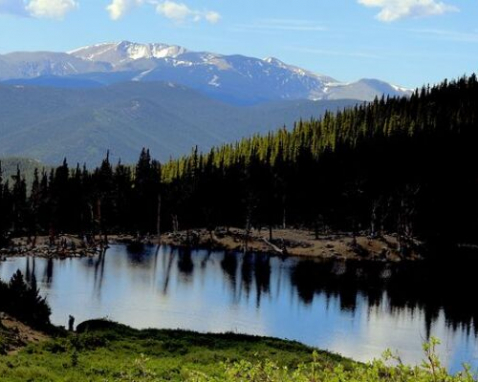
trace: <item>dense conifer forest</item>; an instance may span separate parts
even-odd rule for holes
[[[82,234],[141,233],[155,234],[159,231],[224,226],[253,227],[303,227],[312,229],[318,233],[331,232],[366,233],[374,237],[385,232],[397,234],[403,244],[419,239],[433,246],[472,244],[478,242],[478,150],[478,83],[476,75],[419,89],[409,98],[383,98],[335,113],[328,113],[320,120],[300,121],[290,130],[283,129],[265,136],[256,136],[203,153],[193,150],[190,155],[161,165],[150,157],[148,149],[143,150],[135,167],[110,163],[108,154],[100,166],[92,171],[79,165],[71,168],[65,160],[61,166],[48,171],[36,170],[30,190],[20,170],[9,179],[0,177],[0,236],[3,242],[12,236],[66,232]]]

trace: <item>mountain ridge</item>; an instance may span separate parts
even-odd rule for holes
[[[234,104],[254,104],[267,101],[306,99],[313,100],[340,99],[357,99],[363,101],[370,101],[379,96],[407,96],[411,94],[410,90],[378,80],[363,79],[350,83],[342,82],[326,75],[316,73],[293,65],[287,64],[277,58],[271,57],[263,59],[236,54],[228,55],[190,50],[180,46],[161,43],[142,44],[126,41],[111,43],[104,43],[87,46],[65,52],[17,52],[0,55],[0,81],[23,84],[47,77],[56,79],[54,84],[43,81],[45,86],[61,86],[61,80],[70,81],[65,87],[75,87],[74,81],[93,81],[103,85],[127,81],[145,82],[158,81],[178,83],[198,91],[210,97]]]
[[[125,163],[134,163],[142,147],[149,147],[153,155],[162,161],[190,153],[192,147],[197,146],[201,150],[207,150],[214,146],[232,142],[254,134],[263,134],[286,125],[291,128],[293,123],[301,118],[320,118],[326,110],[334,111],[353,106],[359,102],[355,100],[325,100],[321,101],[299,100],[291,101],[285,100],[244,107],[232,105],[215,100],[187,87],[171,83],[153,82],[124,82],[102,87],[82,88],[77,89],[0,84],[0,156],[15,156],[36,158],[47,164],[57,164],[66,156],[70,163],[85,163],[90,166],[98,165],[109,149],[113,161],[121,160]]]

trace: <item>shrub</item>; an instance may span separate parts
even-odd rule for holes
[[[2,298],[0,301],[0,310],[9,314],[21,321],[39,328],[44,328],[50,325],[50,320],[51,310],[45,298],[41,297],[37,285],[35,276],[33,276],[30,284],[26,283],[22,273],[18,270],[12,277],[9,283],[5,283],[0,280],[0,294]]]
[[[333,366],[322,364],[315,353],[312,362],[300,364],[296,369],[291,370],[274,362],[267,360],[255,363],[243,360],[238,362],[221,364],[221,371],[219,376],[212,376],[195,371],[189,373],[188,382],[318,382],[425,382],[477,382],[472,374],[469,367],[465,366],[463,371],[455,375],[450,375],[442,365],[436,353],[436,347],[439,343],[438,339],[433,338],[423,346],[425,358],[422,364],[418,366],[408,366],[403,364],[398,356],[394,355],[389,351],[385,352],[382,360],[376,360],[368,364],[357,363],[351,367],[345,367],[340,363]],[[388,365],[386,361],[393,361],[395,366]]]

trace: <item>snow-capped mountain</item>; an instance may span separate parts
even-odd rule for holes
[[[68,80],[68,86],[98,86],[127,81],[162,81],[181,84],[199,91],[214,98],[238,104],[252,104],[265,101],[305,99],[313,100],[334,99],[346,99],[369,100],[382,95],[400,96],[410,94],[409,90],[377,80],[361,80],[354,83],[343,83],[325,75],[317,74],[295,66],[286,64],[275,58],[260,59],[238,55],[224,55],[207,52],[194,52],[179,46],[163,44],[141,44],[123,41],[118,43],[107,43],[84,47],[65,53],[38,52],[34,53],[13,53],[0,56],[0,80],[12,83],[20,82],[24,84],[30,82],[41,85],[59,86],[63,80]]]
[[[38,52],[17,52],[4,55],[0,55],[0,80],[11,79],[23,79],[34,78],[42,76],[68,76],[90,72],[106,72],[111,70],[111,65],[107,63],[98,61],[89,61],[75,57],[66,53]]]
[[[185,48],[163,44],[140,44],[123,41],[118,43],[105,43],[84,47],[68,52],[71,55],[89,61],[109,62],[113,67],[117,67],[129,62],[144,59],[151,59],[174,58],[188,51]]]

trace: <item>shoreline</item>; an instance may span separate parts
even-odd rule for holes
[[[53,258],[57,259],[66,258],[70,258],[93,257],[102,251],[101,246],[105,247],[104,244],[96,241],[89,243],[84,242],[84,240],[77,235],[69,234],[63,234],[52,238],[48,236],[26,237],[16,237],[11,239],[9,246],[0,248],[0,261],[10,257],[32,256],[42,258]]]
[[[21,237],[11,239],[11,243],[8,247],[0,248],[0,261],[10,257],[29,256],[58,259],[92,257],[97,255],[108,248],[108,244],[145,245],[167,245],[184,248],[198,248],[212,250],[259,253],[271,256],[308,258],[328,260],[345,260],[395,263],[420,261],[424,259],[420,251],[422,244],[416,241],[411,242],[407,248],[401,250],[397,236],[393,234],[387,234],[374,238],[361,234],[355,236],[349,233],[333,233],[326,235],[321,234],[317,240],[313,231],[295,229],[275,229],[272,233],[272,241],[268,230],[251,230],[247,236],[245,230],[236,228],[211,230],[201,229],[187,231],[169,232],[162,235],[160,240],[155,236],[136,237],[128,234],[108,235],[107,243],[103,237],[81,237],[69,234],[60,235],[54,238],[46,236],[39,236],[35,238]]]
[[[308,230],[290,229],[273,229],[273,239],[269,240],[269,230],[251,230],[247,237],[244,230],[235,228],[227,230],[217,230],[210,232],[204,229],[187,232],[170,233],[162,237],[161,244],[165,244],[180,247],[195,247],[228,251],[260,253],[273,256],[311,258],[327,260],[333,259],[340,260],[373,261],[386,262],[417,261],[425,259],[415,250],[408,250],[407,254],[400,252],[397,237],[393,235],[385,235],[375,238],[371,238],[365,235],[354,235],[343,233],[334,233],[327,235],[320,235],[317,240],[314,233]],[[414,247],[419,248],[421,244],[415,241]]]

